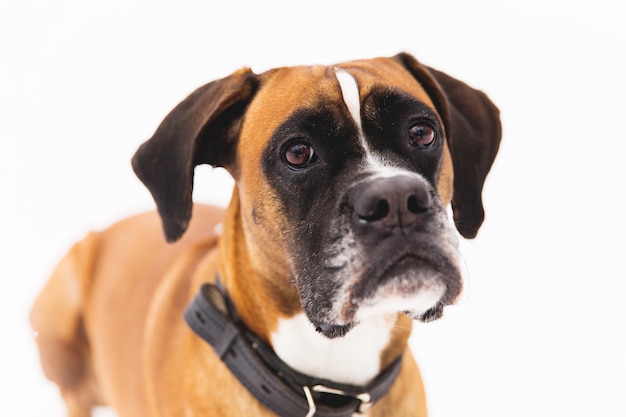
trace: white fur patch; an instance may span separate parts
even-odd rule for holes
[[[362,129],[362,124],[360,111],[361,107],[358,83],[352,75],[346,71],[338,69],[336,69],[335,74],[340,86],[341,91],[344,102],[351,116],[357,125],[359,140],[365,154],[368,165],[375,167],[382,165],[377,162],[368,145]]]
[[[359,128],[360,132],[362,127],[360,112],[360,99],[358,85],[355,79],[347,72],[343,70],[336,70],[335,73],[340,86],[343,99],[348,109],[350,114]]]
[[[390,341],[390,333],[397,319],[397,315],[388,315],[369,318],[352,329],[343,337],[329,339],[317,332],[304,313],[287,319],[280,319],[277,331],[271,335],[272,345],[278,356],[288,365],[302,373],[312,376],[347,384],[364,385],[370,382],[380,371],[380,358],[383,350]]]
[[[446,289],[445,285],[437,280],[429,278],[422,288],[417,293],[405,295],[401,290],[395,291],[387,286],[383,286],[377,290],[374,296],[369,299],[364,301],[356,316],[357,320],[366,320],[370,317],[400,311],[408,311],[418,316],[423,314],[437,305],[445,293]],[[403,281],[401,276],[398,281]]]

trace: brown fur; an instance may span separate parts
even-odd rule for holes
[[[330,96],[338,93],[336,82],[323,77],[329,68],[321,67],[279,68],[260,75],[252,83],[250,71],[242,70],[225,79],[202,88],[218,99],[211,103],[205,120],[186,123],[192,137],[207,129],[206,124],[227,138],[219,147],[218,154],[233,145],[231,137],[237,137],[235,157],[227,155],[218,161],[200,161],[226,166],[237,182],[227,211],[211,207],[194,206],[192,219],[184,236],[174,244],[163,241],[159,217],[156,213],[141,214],[125,220],[99,233],[92,233],[73,247],[56,269],[34,304],[31,315],[45,375],[58,385],[68,408],[68,417],[89,417],[91,407],[100,404],[112,405],[120,417],[197,415],[202,416],[273,416],[249,394],[213,352],[212,348],[192,332],[182,319],[183,311],[202,283],[213,280],[218,272],[242,320],[266,341],[281,317],[289,317],[302,311],[297,293],[289,280],[290,265],[282,238],[286,221],[282,216],[280,203],[258,169],[266,142],[281,121],[295,109],[315,105],[309,90],[324,91]],[[382,354],[380,366],[385,366],[404,353],[402,372],[388,394],[371,409],[371,416],[426,416],[425,394],[419,371],[408,348],[411,320],[401,315],[389,343]],[[425,68],[410,60],[413,69],[407,70],[406,55],[398,58],[361,61],[338,65],[356,74],[362,97],[379,80],[405,91],[434,107],[441,106],[442,94],[435,98],[428,90],[437,83]],[[447,205],[453,198],[453,158],[446,144],[443,166],[437,183],[440,196]],[[228,127],[220,117],[229,109],[249,100],[243,121],[228,115]],[[191,209],[183,207],[175,216],[180,216],[183,232]],[[422,70],[428,80],[418,81],[410,75]],[[170,216],[171,207],[159,206],[162,218]],[[221,237],[214,232],[217,223],[224,223]],[[169,203],[172,197],[155,195],[156,200]],[[444,119],[450,118],[447,109],[438,109]],[[197,149],[196,142],[179,146]],[[189,169],[191,159],[179,162]],[[446,129],[455,124],[445,119]],[[164,177],[153,180],[157,185]]]
[[[46,376],[58,385],[68,406],[68,417],[90,416],[89,409],[94,405],[105,404],[113,406],[120,416],[134,416],[183,415],[190,403],[200,415],[273,415],[256,402],[215,356],[211,347],[193,333],[181,319],[184,309],[201,284],[215,277],[217,261],[216,236],[211,230],[222,220],[221,210],[204,206],[195,206],[193,219],[184,239],[172,245],[166,244],[160,236],[159,220],[155,213],[142,214],[123,221],[100,233],[92,233],[75,245],[59,265],[37,299],[31,315],[32,327],[38,331],[37,342],[42,353],[41,358]],[[395,407],[408,401],[412,409],[421,409],[419,414],[409,413],[405,415],[425,415],[425,399],[417,367],[408,352],[401,376],[389,395],[372,409],[372,414],[379,408],[384,416],[385,404]],[[386,355],[386,361],[394,360],[399,349],[406,349],[406,339],[410,330],[410,320],[403,319],[393,343],[394,352]],[[261,314],[269,322],[276,321],[278,313],[268,308],[261,311],[237,310],[243,315]],[[245,283],[247,297],[255,294],[263,300],[264,290],[251,280]],[[230,291],[234,299],[242,297],[244,293],[230,286]],[[220,250],[235,250],[221,239]],[[405,395],[408,386],[418,397]],[[120,267],[119,259],[125,259],[125,268]],[[251,326],[261,333],[263,326]],[[275,302],[264,300],[269,307]]]

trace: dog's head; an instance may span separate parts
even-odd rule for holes
[[[329,67],[293,67],[276,69],[257,75],[246,69],[197,89],[169,114],[151,139],[142,145],[132,162],[136,172],[154,195],[169,242],[183,235],[191,216],[194,166],[204,163],[226,167],[236,180],[236,198],[251,260],[262,276],[281,272],[297,290],[299,301],[311,322],[328,337],[339,336],[369,315],[402,311],[417,319],[428,320],[440,317],[443,307],[458,298],[462,284],[454,224],[463,237],[474,238],[483,220],[482,187],[499,145],[501,132],[497,109],[484,94],[442,73],[424,66],[405,53],[394,57],[352,62]],[[445,208],[451,203],[455,221],[449,219]]]

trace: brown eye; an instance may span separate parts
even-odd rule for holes
[[[314,160],[314,150],[308,143],[304,142],[295,142],[287,147],[284,152],[284,158],[287,164],[291,167],[297,169],[303,168]]]
[[[409,127],[409,132],[411,140],[415,143],[422,146],[427,146],[431,145],[434,141],[436,135],[433,127],[429,123],[423,122],[419,122]]]

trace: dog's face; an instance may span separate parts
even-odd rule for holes
[[[339,336],[370,315],[404,312],[417,319],[428,320],[441,316],[443,307],[457,299],[462,285],[455,227],[445,208],[452,201],[460,232],[471,238],[483,219],[479,192],[500,140],[496,108],[480,102],[479,96],[470,105],[489,109],[489,121],[471,120],[469,124],[495,122],[495,131],[469,145],[475,148],[487,144],[482,159],[458,164],[462,139],[451,140],[449,130],[467,127],[454,119],[459,114],[440,83],[457,83],[475,94],[482,94],[449,77],[439,78],[405,54],[394,58],[355,62],[329,67],[298,67],[277,69],[252,78],[246,71],[232,75],[229,82],[210,89],[211,102],[206,98],[207,92],[200,89],[174,111],[145,146],[135,159],[135,168],[156,197],[169,239],[174,239],[185,230],[190,208],[190,196],[172,213],[171,200],[181,200],[170,191],[178,185],[162,186],[163,176],[149,174],[158,161],[169,165],[165,158],[177,158],[176,153],[192,154],[175,163],[177,172],[203,162],[226,166],[235,177],[245,239],[253,266],[263,277],[281,276],[297,289],[300,303],[310,321],[327,337]],[[188,149],[155,157],[154,142],[160,147],[172,147],[172,136],[190,135]],[[190,107],[201,100],[204,111],[214,115],[195,122],[186,119]],[[453,188],[473,182],[469,200]],[[453,180],[453,163],[466,178]],[[151,159],[150,171],[140,166],[141,160]],[[476,152],[466,150],[469,158]]]
[[[288,262],[287,268],[309,319],[329,337],[341,334],[368,315],[405,311],[415,318],[434,317],[460,293],[461,283],[455,230],[445,211],[452,185],[450,175],[442,175],[444,160],[448,158],[443,122],[429,97],[419,83],[395,61],[380,60],[333,67],[286,68],[276,71],[264,89],[259,92],[248,109],[238,145],[238,186],[247,232],[254,237],[251,244],[256,259],[267,259],[279,251]]]

